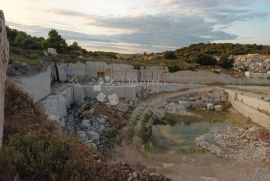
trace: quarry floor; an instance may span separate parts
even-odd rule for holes
[[[269,164],[264,160],[256,160],[240,162],[233,160],[220,158],[207,152],[201,153],[179,153],[172,149],[165,152],[158,152],[144,151],[135,145],[129,145],[123,144],[117,147],[113,151],[112,161],[124,161],[131,164],[142,163],[151,168],[167,176],[173,180],[202,181],[225,181],[229,180],[234,181],[258,180],[262,181],[270,180],[270,169]],[[146,113],[154,106],[164,101],[168,98],[185,92],[187,90],[182,90],[171,93],[164,93],[152,96],[140,103],[131,113],[131,120],[137,120]],[[263,87],[258,88],[254,86],[248,87],[235,86],[232,88],[251,91],[254,93],[258,93],[266,95],[269,95],[269,88]],[[236,113],[232,111],[232,115],[237,117],[238,120],[241,116],[239,115],[235,115]],[[135,129],[140,125],[136,125]],[[254,125],[251,123],[250,127]],[[236,125],[240,127],[243,125]],[[216,114],[212,116],[217,116]]]

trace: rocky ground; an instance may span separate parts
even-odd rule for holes
[[[121,128],[126,125],[129,119],[127,115],[123,115],[120,111],[119,113],[116,108],[108,107],[110,106],[94,101],[87,101],[81,105],[76,112],[78,113],[75,117],[77,124],[74,125],[81,142],[85,143],[96,150],[103,151],[109,146],[114,139],[116,139],[117,130]]]
[[[227,126],[226,128],[202,135],[195,140],[195,144],[203,148],[220,157],[228,159],[232,159],[240,161],[263,160],[270,156],[270,147],[269,143],[270,133],[266,130],[259,127],[253,127],[247,130],[230,126]]]

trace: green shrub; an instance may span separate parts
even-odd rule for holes
[[[15,153],[11,156],[13,162],[16,166],[17,171],[24,174],[24,178],[30,176],[34,178],[39,178],[43,180],[52,180],[55,175],[60,173],[65,165],[65,164],[69,157],[70,150],[70,146],[67,141],[58,139],[48,140],[41,139],[41,138],[34,134],[28,133],[30,134],[22,135],[20,134],[12,136],[7,146],[13,149],[12,152]]]

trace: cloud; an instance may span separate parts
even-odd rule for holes
[[[260,11],[252,6],[253,0],[150,0],[146,2],[150,5],[145,9],[150,10],[143,13],[131,15],[130,14],[118,16],[103,16],[65,9],[54,8],[42,9],[43,12],[59,16],[70,18],[70,22],[76,20],[73,24],[80,23],[74,28],[74,32],[70,31],[59,30],[64,37],[70,40],[76,40],[81,42],[86,46],[92,48],[102,48],[122,51],[141,50],[158,51],[162,50],[173,49],[194,43],[219,41],[224,40],[228,41],[237,39],[239,35],[227,32],[226,29],[236,22],[240,22],[261,19],[269,16],[269,12]],[[79,33],[80,26],[86,28],[101,27],[109,31],[115,31],[113,34],[94,35],[90,33]],[[257,0],[264,5],[270,2],[270,0]]]
[[[169,15],[165,14],[149,15],[132,16],[116,17],[107,17],[95,16],[87,14],[76,12],[58,9],[50,10],[50,12],[60,15],[69,16],[79,16],[89,20],[88,25],[101,27],[114,28],[118,29],[118,28],[127,30],[128,33],[123,33],[116,35],[109,36],[108,38],[114,41],[118,41],[122,42],[139,44],[147,46],[153,45],[154,46],[158,46],[179,47],[188,45],[192,43],[201,42],[207,42],[219,40],[229,40],[237,38],[237,35],[230,34],[220,30],[215,30],[215,23],[207,21],[201,17],[197,16],[188,16],[184,14]]]

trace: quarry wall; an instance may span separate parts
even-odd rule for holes
[[[16,78],[14,79],[19,87],[24,91],[26,92],[33,98],[34,102],[38,102],[39,101],[50,94],[51,92],[51,87],[52,71],[52,67],[50,66],[48,66],[47,70],[33,76],[28,77]]]
[[[221,73],[219,74],[207,71],[181,71],[173,73],[168,72],[168,68],[160,66],[148,67],[144,67],[136,70],[132,65],[120,64],[109,64],[102,62],[89,62],[85,63],[58,64],[57,67],[59,81],[66,81],[68,77],[76,76],[84,79],[97,78],[112,79],[117,82],[127,82],[123,84],[106,84],[101,86],[100,91],[94,91],[95,84],[61,84],[65,88],[61,90],[51,92],[51,80],[56,77],[56,73],[55,66],[49,66],[47,70],[31,77],[21,78],[16,80],[17,84],[33,98],[35,102],[37,102],[43,99],[42,104],[46,113],[50,116],[51,119],[58,120],[66,115],[67,109],[73,103],[79,104],[83,102],[85,98],[96,99],[100,92],[102,92],[107,96],[115,94],[120,98],[134,99],[142,90],[150,90],[157,93],[162,92],[171,92],[185,88],[196,88],[197,84],[223,83],[228,84],[238,84],[269,85],[269,79],[238,79]],[[236,98],[234,94],[230,93],[231,97],[231,101],[236,110],[249,117],[255,122],[268,128],[268,121],[267,121],[270,108],[269,102],[259,101],[258,97],[254,96],[237,94]]]
[[[0,147],[1,149],[3,133],[4,125],[4,107],[5,93],[5,89],[6,71],[7,67],[9,58],[9,44],[7,38],[5,22],[4,14],[2,10],[0,10]]]
[[[161,66],[143,67],[136,69],[133,65],[121,64],[108,64],[104,62],[89,62],[85,63],[81,63],[59,64],[57,66],[60,77],[63,82],[65,78],[74,76],[79,77],[84,80],[91,80],[92,77],[96,79],[101,78],[108,80],[112,79],[119,82],[142,81],[156,81],[174,83],[198,83],[202,84],[221,83],[226,84],[249,85],[270,85],[270,79],[264,78],[237,78],[221,73],[218,74],[213,72],[201,70],[195,71],[180,71],[171,73],[166,66]]]
[[[249,118],[254,122],[268,129],[270,129],[270,114],[268,114],[270,111],[268,105],[269,107],[269,102],[264,101],[259,99],[260,98],[251,97],[251,95],[245,95],[244,93],[240,92],[234,90],[226,89],[226,93],[228,93],[228,99],[229,101],[232,105],[234,109],[245,116]],[[264,111],[261,110],[265,109],[264,110]]]

